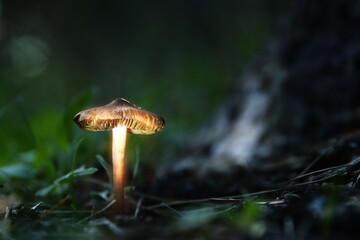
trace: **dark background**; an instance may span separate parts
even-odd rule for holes
[[[76,128],[72,121],[73,114],[85,107],[103,105],[118,97],[122,97],[141,107],[162,115],[168,121],[163,132],[153,136],[130,136],[128,150],[129,159],[134,159],[135,150],[138,146],[142,160],[152,162],[160,158],[166,158],[171,149],[182,144],[203,123],[214,113],[219,105],[230,93],[245,64],[259,54],[274,34],[281,20],[280,15],[289,7],[287,1],[195,1],[111,1],[106,2],[90,1],[1,1],[0,44],[0,138],[1,143],[0,164],[4,165],[19,161],[19,154],[36,151],[41,144],[43,158],[50,158],[56,162],[60,155],[69,150],[81,136],[87,136],[86,151],[79,156],[89,166],[96,153],[107,154],[108,133],[86,133]],[[80,98],[83,105],[71,105]]]

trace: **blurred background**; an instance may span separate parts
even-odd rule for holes
[[[0,178],[23,194],[46,186],[54,180],[81,165],[97,167],[96,153],[109,160],[109,132],[86,132],[77,128],[72,117],[78,112],[88,107],[103,105],[117,98],[122,97],[143,108],[163,116],[167,122],[164,130],[152,136],[130,136],[127,148],[130,168],[134,166],[136,158],[142,166],[139,171],[145,171],[147,165],[152,166],[162,160],[166,161],[183,144],[188,141],[199,126],[210,118],[219,106],[229,95],[245,65],[261,52],[273,36],[283,14],[290,6],[289,0],[238,0],[216,1],[183,0],[163,1],[159,0],[149,1],[49,1],[1,0],[0,8]],[[32,182],[23,187],[20,182],[33,178],[47,180],[43,182]],[[82,139],[77,154],[74,158],[77,142]]]

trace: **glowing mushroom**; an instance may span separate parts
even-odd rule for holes
[[[125,159],[126,137],[128,132],[134,134],[152,134],[163,129],[164,128],[165,120],[161,117],[153,113],[143,110],[124,99],[119,98],[104,106],[92,108],[82,111],[75,115],[74,120],[78,126],[82,129],[90,131],[107,131],[112,130],[112,152],[113,174],[113,178],[115,206],[114,208],[116,212],[123,212],[124,208],[124,179],[125,167],[124,163]]]

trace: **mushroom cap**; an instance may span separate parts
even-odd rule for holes
[[[144,110],[132,104],[128,101],[122,98],[119,98],[104,106],[92,108],[82,111],[75,115],[74,120],[77,125],[82,129],[90,131],[107,131],[119,126],[125,126],[128,128],[128,132],[134,134],[152,134],[163,129],[165,122],[164,118],[153,113]]]

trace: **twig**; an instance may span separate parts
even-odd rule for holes
[[[215,213],[216,215],[223,214],[224,213],[232,210],[238,208],[238,206],[236,205],[232,205],[234,206],[231,206],[223,210],[219,211]]]
[[[57,208],[62,205],[69,199],[69,195],[67,196],[60,201],[50,209],[41,215],[38,221],[39,222],[43,220],[52,212]]]
[[[41,201],[35,205],[32,207],[31,206],[31,210],[35,210],[42,204],[44,203]]]
[[[166,202],[166,200],[158,197],[142,193],[137,191],[133,189],[132,188],[131,192],[133,195],[141,197],[147,199],[160,202]]]
[[[162,201],[161,205],[169,209],[179,215],[183,217],[184,217],[184,214],[183,214],[175,209],[169,206],[167,203],[163,202]]]
[[[171,205],[172,206],[177,205],[181,205],[191,203],[200,203],[207,202],[211,201],[211,198],[205,198],[203,199],[187,200],[174,201],[172,202],[167,203],[167,206]],[[165,202],[161,202],[163,203],[153,205],[148,207],[145,208],[150,210],[161,207],[163,207]]]
[[[197,199],[193,200],[187,200],[175,201],[166,203],[165,207],[169,207],[171,206],[188,204],[197,203],[202,203],[214,201],[231,202],[237,202],[245,198],[255,196],[278,192],[288,190],[294,190],[308,185],[325,181],[343,173],[347,171],[345,170],[336,174],[316,180],[298,184],[290,186],[287,186],[269,190],[260,191],[256,192],[230,196],[226,197],[212,198]],[[164,202],[160,204],[158,204],[152,205],[144,208],[149,210],[164,207]]]
[[[97,213],[92,214],[89,216],[79,221],[78,224],[80,224],[88,220],[97,215],[98,215],[98,214],[103,212],[113,205],[116,201],[114,198],[112,201],[103,208],[96,212]]]
[[[170,202],[160,198],[142,193],[134,190],[132,192],[135,196],[139,196],[143,198],[161,202],[162,203],[141,207],[148,210],[153,210],[157,208],[166,207],[170,209],[179,213],[178,211],[170,207],[171,206],[199,203],[203,203],[215,201],[228,202],[237,202],[243,199],[250,197],[267,194],[279,192],[289,190],[295,190],[311,184],[318,183],[325,181],[334,177],[335,176],[340,175],[344,173],[349,169],[355,166],[357,164],[345,164],[315,171],[305,174],[299,176],[295,178],[288,181],[290,182],[312,175],[338,169],[347,168],[343,170],[335,173],[328,173],[331,175],[315,180],[306,182],[293,185],[289,185],[281,187],[274,189],[260,191],[251,193],[247,193],[243,194],[224,197],[208,198],[199,199],[185,200],[174,201]],[[284,202],[280,200],[276,201],[267,202],[266,204],[282,204]],[[259,204],[265,204],[264,202],[259,202]]]
[[[143,197],[141,197],[138,201],[136,207],[135,213],[134,214],[134,218],[137,218],[139,212],[143,199]]]
[[[230,196],[225,197],[209,198],[198,199],[186,200],[182,200],[170,202],[167,203],[168,206],[181,205],[185,204],[202,203],[214,201],[222,201],[222,202],[226,201],[230,202],[234,201],[237,202],[243,198],[272,193],[289,189],[296,187],[300,185],[293,185],[295,186],[280,188],[269,190],[260,191],[256,192]],[[156,204],[146,207],[145,208],[149,210],[157,208],[162,207],[164,206],[162,202],[161,204]]]
[[[261,201],[255,202],[256,204],[263,205],[279,205],[285,203],[285,200],[283,199],[279,200],[275,200],[265,201]]]
[[[309,164],[299,175],[303,175],[304,174],[312,167],[322,159],[322,157],[332,150],[333,150],[333,145],[330,146],[323,151],[317,158],[316,156],[316,159]]]
[[[346,167],[351,167],[354,165],[352,164],[343,164],[345,165],[341,165],[327,168],[318,170],[316,171],[311,172],[306,174],[300,175],[292,179],[288,180],[288,182],[291,182],[305,177],[313,175],[324,172],[336,169],[338,169]]]
[[[7,205],[5,212],[4,220],[7,220],[9,216],[10,212],[10,209]]]
[[[11,231],[11,223],[9,217],[9,216],[11,209],[9,206],[7,206],[5,212],[4,220],[0,221],[0,239],[9,240],[15,240],[15,239],[9,236],[9,235]]]

